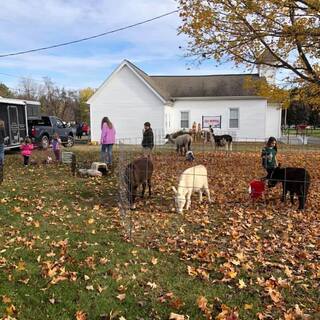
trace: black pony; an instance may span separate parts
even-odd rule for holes
[[[305,168],[300,168],[292,167],[282,168],[279,166],[272,172],[268,181],[268,186],[273,187],[279,182],[281,182],[283,187],[281,200],[285,201],[287,193],[290,192],[290,198],[292,205],[294,202],[294,193],[298,196],[299,201],[299,205],[298,209],[300,210],[304,209],[307,198],[309,188],[310,184],[310,176],[308,172]]]

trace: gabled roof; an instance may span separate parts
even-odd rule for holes
[[[151,76],[140,69],[128,60],[124,60],[120,65],[100,87],[94,95],[89,99],[88,103],[92,102],[94,96],[99,93],[99,92],[106,83],[108,79],[125,65],[134,71],[147,86],[165,101],[169,101],[175,98],[220,97],[239,97],[258,96],[253,88],[248,88],[245,86],[245,82],[248,77],[254,80],[261,79],[258,74],[237,74],[190,76]]]
[[[248,74],[214,75],[190,76],[150,76],[126,59],[125,61],[129,64],[136,70],[145,81],[165,99],[168,100],[179,97],[181,98],[186,97],[213,97],[257,96],[254,91],[254,89],[246,88],[245,83],[246,78],[250,77],[252,79],[261,79],[258,74]]]
[[[152,81],[163,91],[166,91],[169,96],[173,98],[180,97],[180,98],[187,97],[227,97],[250,96],[256,96],[253,88],[246,88],[245,83],[246,78],[249,77],[255,79],[259,79],[258,74],[251,74],[249,75],[219,75],[197,76],[151,76]]]

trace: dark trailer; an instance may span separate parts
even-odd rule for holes
[[[28,134],[27,115],[27,107],[26,102],[22,100],[5,98],[0,97],[0,119],[4,121],[5,125],[5,131],[6,135],[5,142],[5,149],[18,148]]]

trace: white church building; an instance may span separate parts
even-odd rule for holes
[[[110,118],[116,129],[118,139],[130,138],[138,143],[140,142],[144,122],[149,121],[156,135],[163,138],[166,133],[171,133],[181,129],[191,129],[193,122],[200,123],[203,129],[207,129],[210,123],[214,128],[215,134],[231,134],[238,141],[262,141],[271,136],[278,138],[281,136],[281,109],[279,105],[269,103],[266,98],[256,95],[254,90],[245,85],[246,78],[250,77],[254,80],[263,77],[273,82],[275,78],[275,72],[267,68],[259,68],[259,74],[247,74],[187,76],[150,76],[129,61],[124,60],[101,85],[92,97],[87,101],[90,106],[91,136],[92,141],[100,141],[101,119],[106,116]]]

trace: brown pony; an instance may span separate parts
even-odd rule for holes
[[[151,196],[151,179],[153,172],[153,163],[150,157],[143,157],[134,160],[130,163],[129,163],[125,169],[124,178],[127,189],[126,189],[128,201],[129,201],[131,209],[135,209],[135,201],[137,194],[137,190],[140,185],[142,185],[142,189],[141,198],[145,197],[144,196],[146,186],[148,183],[149,192],[149,196]]]

